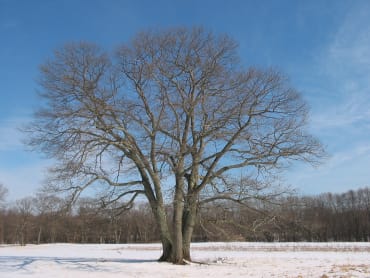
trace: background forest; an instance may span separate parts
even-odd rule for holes
[[[201,207],[196,226],[192,240],[196,242],[209,241],[359,241],[370,241],[370,188],[365,188],[355,191],[351,191],[341,194],[328,193],[315,196],[296,197],[292,196],[281,198],[275,202],[254,201],[247,206],[241,206],[225,201],[211,204]],[[66,209],[66,200],[53,196],[39,195],[35,197],[28,197],[17,201],[11,204],[3,200],[0,212],[0,244],[33,244],[63,242],[74,243],[137,243],[158,242],[159,238],[156,224],[149,207],[144,202],[128,210],[119,210],[119,204],[102,209],[102,203],[97,199],[85,198],[76,203],[73,209]],[[171,207],[167,207],[168,211],[171,216]]]

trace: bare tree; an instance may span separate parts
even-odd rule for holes
[[[37,223],[34,223],[38,226],[37,241],[39,245],[44,237],[44,241],[54,243],[56,239],[57,232],[62,232],[61,229],[62,216],[64,215],[64,203],[62,199],[56,196],[38,193],[33,201],[33,205],[35,209],[35,213],[38,217],[37,218]]]
[[[102,189],[101,200],[106,205],[116,200],[124,200],[123,207],[131,207],[134,201],[141,196],[146,196],[158,225],[164,252],[159,260],[180,263],[190,259],[190,244],[199,205],[224,199],[247,205],[254,198],[266,200],[284,192],[284,189],[277,189],[268,181],[271,174],[291,160],[315,161],[323,153],[320,143],[305,131],[307,107],[297,91],[290,87],[286,78],[277,71],[245,68],[240,63],[236,43],[227,36],[217,36],[200,28],[188,29],[181,28],[160,32],[146,32],[138,34],[132,41],[121,46],[114,55],[109,55],[96,46],[88,43],[70,44],[56,51],[53,57],[41,66],[41,94],[44,105],[38,112],[33,123],[29,126],[30,138],[28,143],[57,160],[58,164],[51,172],[49,183],[56,190],[70,190],[72,199],[76,199],[85,188],[98,186]],[[172,229],[168,225],[165,199],[173,206]]]
[[[0,183],[0,210],[1,208],[1,207],[5,201],[6,196],[8,192],[8,190],[4,185]]]
[[[31,228],[31,221],[33,210],[34,210],[33,205],[34,201],[32,197],[26,197],[16,201],[16,209],[19,215],[18,220],[17,228],[17,232],[16,232],[18,240],[22,246],[26,245],[28,242],[28,236],[30,233],[29,229]]]
[[[2,210],[6,206],[4,205],[6,196],[8,192],[7,188],[0,183],[0,243],[4,243],[4,229],[5,231],[4,222],[4,214]]]

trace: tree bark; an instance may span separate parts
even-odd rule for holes
[[[160,231],[160,237],[162,245],[162,254],[160,258],[159,257],[159,261],[167,262],[171,262],[172,258],[173,246],[170,233],[168,226],[166,214],[165,209],[163,204],[159,204],[157,203],[155,204],[151,203],[152,210],[157,223],[158,223],[159,233]]]
[[[42,227],[40,225],[37,239],[37,243],[38,245],[42,242],[41,241]]]
[[[183,236],[183,259],[187,261],[191,261],[190,248],[191,240],[194,229],[194,228],[196,221],[197,208],[195,200],[191,197],[188,201],[187,207],[184,211],[183,216],[183,226],[182,230]]]
[[[158,261],[163,262],[172,262],[172,244],[170,238],[169,238],[162,236],[161,235],[162,249],[162,254]]]
[[[183,255],[183,239],[182,226],[183,222],[182,222],[184,206],[183,197],[183,187],[184,183],[182,177],[177,176],[176,181],[176,185],[174,201],[174,212],[173,227],[173,258],[172,262],[175,264],[184,264]]]

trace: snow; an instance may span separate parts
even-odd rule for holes
[[[89,277],[107,278],[112,277],[215,277],[370,277],[370,243],[235,243],[198,243],[192,244],[192,256],[194,261],[201,262],[183,266],[156,262],[161,253],[161,244],[126,244],[110,245],[88,244],[55,244],[19,246],[0,245],[0,278],[33,277],[76,277],[80,278]]]

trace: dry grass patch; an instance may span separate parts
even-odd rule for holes
[[[370,275],[370,265],[364,264],[357,264],[359,265],[353,264],[346,264],[342,265],[333,265],[332,270],[329,272],[335,276],[329,276],[332,277],[348,278],[359,277],[365,277],[364,275],[366,275],[366,277],[369,277],[369,276],[365,274],[368,274]]]

